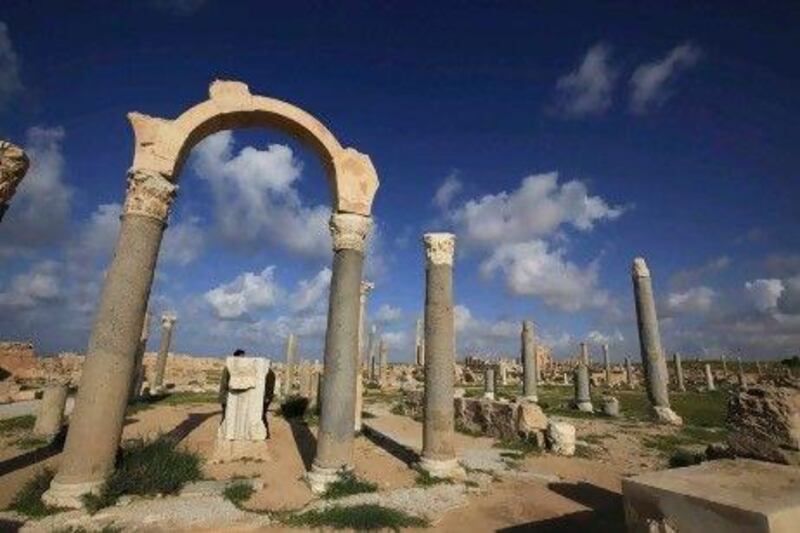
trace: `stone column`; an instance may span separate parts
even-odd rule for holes
[[[575,408],[581,411],[590,413],[593,412],[593,406],[591,401],[590,388],[590,384],[588,368],[585,364],[580,363],[575,370],[574,379],[574,385],[575,397],[574,404]]]
[[[316,455],[307,479],[312,490],[316,493],[324,492],[328,484],[338,479],[341,471],[352,469],[354,431],[355,397],[354,383],[357,372],[359,301],[360,286],[362,279],[365,241],[371,226],[371,218],[349,213],[334,213],[331,218],[330,226],[333,238],[334,253],[328,312],[328,322],[325,341],[323,388],[321,392],[321,410]]]
[[[682,425],[682,420],[670,407],[668,388],[668,375],[666,363],[661,345],[654,297],[650,273],[644,259],[640,257],[633,260],[632,276],[641,354],[645,376],[647,392],[651,405],[654,417],[661,422],[676,425]]]
[[[354,431],[359,433],[362,429],[363,389],[364,388],[362,366],[363,364],[366,345],[365,340],[366,305],[369,293],[374,289],[374,284],[363,280],[360,287],[358,333],[358,349],[356,355],[356,368],[355,385],[356,397],[354,419]]]
[[[724,352],[721,355],[721,359],[723,371],[724,376],[727,377],[727,373],[728,373],[726,356]]]
[[[497,365],[499,376],[501,386],[507,386],[508,382],[507,373],[507,368],[506,364],[504,360],[500,360]]]
[[[297,343],[296,336],[292,333],[288,334],[285,350],[285,366],[283,388],[283,397],[289,397],[292,393],[294,378],[297,349]]]
[[[131,382],[131,388],[129,396],[129,402],[135,402],[140,396],[142,391],[142,387],[145,376],[145,372],[143,360],[146,350],[149,334],[149,327],[151,319],[151,314],[146,311],[139,345],[136,354],[134,365],[134,369]]]
[[[310,364],[305,362],[300,365],[300,395],[310,400],[311,396],[312,380],[312,368]]]
[[[161,340],[157,358],[154,382],[151,391],[157,393],[161,393],[163,388],[163,382],[171,341],[173,330],[177,317],[166,314],[161,317],[162,329]]]
[[[491,366],[487,366],[484,370],[484,383],[485,389],[483,397],[491,400],[495,400],[495,369]]]
[[[318,404],[321,378],[321,374],[317,373],[315,368],[312,368],[310,379],[309,407],[309,408],[316,411]]]
[[[378,346],[377,327],[374,323],[370,329],[367,346],[367,366],[368,380],[372,382],[376,381],[378,376]]]
[[[580,342],[580,364],[584,365],[588,367],[590,362],[589,357],[588,345],[584,342]]]
[[[603,344],[602,347],[604,364],[605,374],[606,387],[609,388],[611,387],[611,367],[609,353],[609,348],[608,344]]]
[[[714,376],[712,372],[710,364],[706,363],[705,366],[705,371],[707,387],[707,391],[716,391],[714,380]]]
[[[449,477],[460,473],[454,446],[454,382],[455,348],[453,292],[453,260],[455,245],[455,236],[448,233],[427,233],[423,237],[426,259],[426,281],[424,326],[425,366],[425,380],[423,434],[423,447],[419,466],[433,477]]]
[[[633,387],[633,378],[631,362],[630,357],[625,357],[625,366],[626,380],[626,384],[631,390]]]
[[[40,404],[33,431],[35,435],[51,439],[55,437],[62,429],[64,413],[68,392],[68,388],[66,384],[56,383],[51,383],[45,389]]]
[[[682,363],[680,354],[676,352],[673,356],[675,368],[677,384],[678,390],[682,392],[686,391],[683,372],[682,367]]]
[[[742,364],[741,357],[737,357],[737,371],[738,379],[740,387],[745,387],[747,383],[746,382],[746,378]]]
[[[379,343],[379,383],[382,388],[388,386],[388,352],[389,348],[387,343],[382,338]]]
[[[425,366],[425,349],[424,326],[423,319],[419,318],[416,322],[415,356],[416,364],[423,367]]]
[[[120,441],[136,351],[139,344],[159,249],[170,205],[178,188],[160,174],[137,171],[130,174],[127,197],[124,205],[119,237],[111,264],[107,272],[87,351],[74,410],[58,471],[43,499],[49,505],[78,508],[82,506],[81,495],[88,492],[96,492],[113,469]]]
[[[16,190],[17,186],[21,183],[29,167],[29,159],[23,150],[17,146],[7,141],[0,140],[0,221],[2,221],[4,215]]]
[[[534,324],[527,320],[522,323],[521,341],[522,349],[523,385],[523,398],[528,401],[534,402],[538,402],[538,362],[535,348],[534,337]]]

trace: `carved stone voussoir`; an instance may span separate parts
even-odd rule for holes
[[[140,170],[136,170],[129,173],[128,180],[128,188],[123,213],[147,216],[166,222],[169,214],[170,207],[177,193],[178,187],[160,174]]]
[[[19,147],[9,142],[0,140],[0,204],[5,204],[9,203],[17,187],[25,175],[29,167],[29,161],[24,151]]]
[[[455,248],[455,235],[448,233],[426,233],[423,238],[426,256],[428,263],[434,265],[451,265],[452,267]]]
[[[343,249],[351,249],[364,253],[366,240],[372,225],[371,217],[364,216],[350,213],[334,213],[331,217],[329,225],[333,240],[333,249],[336,251]]]

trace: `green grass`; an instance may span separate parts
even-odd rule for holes
[[[313,510],[298,514],[290,515],[283,520],[288,525],[297,527],[318,528],[328,527],[336,529],[351,529],[357,531],[363,531],[389,529],[398,532],[401,528],[416,527],[428,527],[429,523],[425,520],[400,511],[373,504],[367,504],[350,507],[342,507],[336,506],[321,510]]]
[[[517,438],[512,439],[503,439],[499,440],[493,444],[493,447],[500,448],[513,451],[517,457],[523,457],[532,454],[539,454],[543,451],[534,442]]]
[[[64,509],[47,505],[42,501],[41,496],[49,487],[55,473],[47,468],[38,473],[22,487],[22,488],[15,496],[8,508],[21,514],[33,518],[38,518],[64,511]]]
[[[159,403],[172,406],[177,405],[211,403],[218,403],[219,399],[218,393],[214,392],[204,392],[200,393],[190,392],[182,392],[180,393],[172,393],[165,396],[163,398]]]
[[[42,447],[48,444],[50,442],[45,438],[27,435],[13,441],[13,445],[22,450],[25,450]]]
[[[580,444],[576,444],[575,452],[575,456],[587,459],[595,459],[599,457],[600,453],[598,449],[594,447]]]
[[[341,474],[340,478],[328,486],[325,492],[322,496],[323,499],[337,499],[356,494],[376,492],[378,488],[376,484],[358,479],[352,472],[346,472]]]
[[[705,453],[694,453],[687,450],[678,450],[669,457],[668,463],[670,468],[675,468],[695,465],[703,462],[706,458]]]
[[[255,492],[255,490],[250,483],[247,483],[243,481],[235,481],[226,487],[223,492],[223,497],[231,502],[238,507],[244,502],[250,499],[250,498]]]
[[[455,431],[456,431],[465,435],[473,437],[479,437],[484,436],[482,432],[478,430],[474,430],[466,426],[462,423],[456,420],[455,427]]]
[[[454,482],[448,478],[440,478],[432,476],[426,471],[420,471],[417,476],[415,481],[417,486],[428,487],[441,484],[451,484]]]
[[[36,417],[33,415],[24,415],[0,420],[0,434],[7,434],[25,430],[32,429],[35,423]]]
[[[121,457],[115,470],[103,486],[99,494],[84,494],[84,504],[91,513],[100,509],[114,504],[122,494],[131,494],[147,496],[177,493],[187,482],[199,480],[202,476],[200,457],[197,453],[177,448],[177,441],[163,436],[149,442],[141,439],[130,441],[123,447]]]

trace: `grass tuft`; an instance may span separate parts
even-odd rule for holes
[[[423,470],[419,472],[417,476],[415,481],[418,486],[428,487],[437,485],[442,484],[453,484],[453,480],[446,478],[442,478],[431,476],[429,472]]]
[[[35,423],[36,417],[33,415],[24,415],[0,420],[0,434],[10,433],[18,431],[32,429]]]
[[[706,458],[705,454],[701,453],[696,453],[686,450],[678,450],[672,454],[669,459],[669,468],[675,468],[696,465],[704,461]]]
[[[16,495],[8,508],[21,514],[33,518],[39,518],[60,512],[65,509],[49,506],[44,503],[41,498],[44,493],[49,487],[55,473],[49,469],[44,469],[38,473],[32,479],[28,481]]]
[[[493,447],[511,451],[518,457],[523,457],[534,454],[539,455],[542,451],[535,442],[518,438],[514,438],[510,439],[502,439],[494,443]]]
[[[291,515],[284,519],[286,524],[297,527],[317,528],[330,527],[336,529],[349,529],[360,531],[390,529],[398,532],[401,528],[416,527],[428,527],[429,523],[425,520],[394,509],[387,508],[376,504],[365,504],[351,507],[344,507],[336,506],[321,510],[311,510],[299,514]]]
[[[325,499],[337,499],[356,494],[377,492],[377,484],[358,479],[352,472],[344,472],[337,481],[330,484],[322,496]]]
[[[223,493],[224,498],[230,501],[238,507],[244,502],[250,499],[250,498],[255,492],[255,490],[250,483],[242,481],[235,481],[227,486],[224,490]]]

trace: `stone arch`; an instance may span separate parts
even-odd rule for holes
[[[315,117],[294,105],[272,98],[251,94],[247,85],[242,82],[217,80],[209,88],[209,99],[192,107],[173,120],[154,117],[135,112],[127,114],[135,133],[135,151],[132,172],[156,173],[175,183],[191,149],[205,137],[222,130],[255,127],[274,127],[291,134],[315,151],[320,157],[326,170],[331,190],[333,211],[370,216],[373,199],[379,184],[376,171],[369,157],[352,148],[344,148],[330,131]]]

